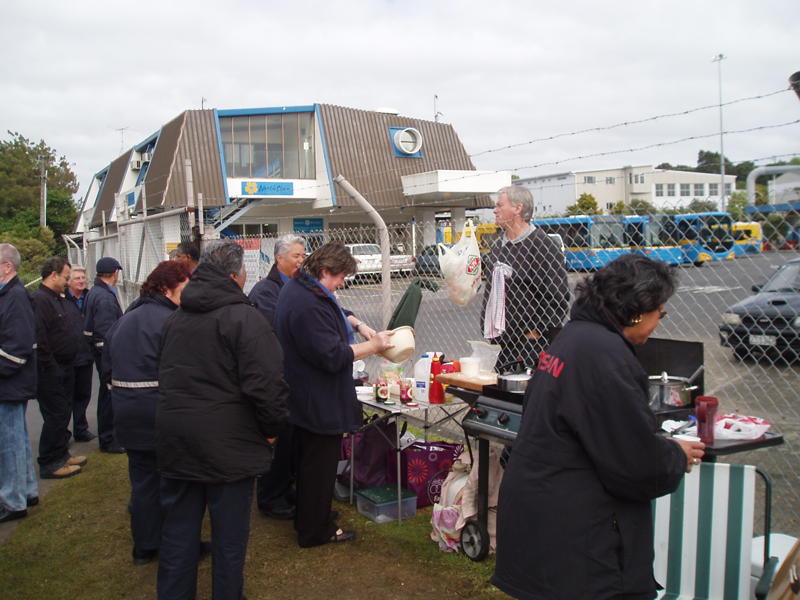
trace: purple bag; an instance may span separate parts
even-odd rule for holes
[[[342,472],[338,476],[338,482],[349,488],[350,482],[350,468],[351,440],[354,446],[355,455],[354,468],[354,489],[362,489],[386,485],[392,482],[396,482],[395,450],[394,446],[397,438],[397,425],[395,421],[375,423],[377,416],[373,416],[371,420],[365,421],[364,428],[343,438],[341,443],[340,460],[348,461]]]
[[[403,486],[417,494],[417,508],[432,505],[439,500],[442,485],[448,474],[453,463],[463,451],[463,444],[444,442],[430,442],[416,441],[402,451],[401,456],[401,466]]]

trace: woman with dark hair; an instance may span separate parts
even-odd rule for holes
[[[366,341],[355,343],[353,328],[333,293],[344,285],[345,276],[356,272],[356,262],[345,246],[338,242],[331,242],[314,251],[280,292],[274,319],[274,326],[284,352],[284,376],[290,388],[290,422],[295,426],[294,451],[297,463],[296,485],[297,497],[295,525],[300,547],[310,547],[332,542],[344,542],[354,539],[356,532],[340,530],[330,509],[342,434],[357,429],[361,420],[352,377],[352,362],[390,347],[390,331],[375,333]]]
[[[500,491],[497,525],[497,563],[492,582],[510,595],[524,599],[651,599],[657,594],[653,571],[653,532],[650,500],[675,490],[684,474],[703,457],[703,443],[673,440],[658,435],[656,420],[648,404],[648,377],[635,356],[633,345],[643,344],[666,314],[665,305],[677,286],[669,265],[637,255],[626,253],[578,285],[569,323],[543,354],[525,395],[525,412]]]
[[[162,328],[165,321],[180,304],[181,293],[191,277],[191,272],[185,263],[174,261],[163,261],[150,273],[140,290],[140,296],[114,325],[106,338],[104,348],[104,368],[110,372],[111,394],[114,412],[114,424],[117,440],[127,451],[131,489],[130,508],[133,543],[133,563],[144,564],[154,559],[160,545],[162,514],[159,499],[160,476],[157,470],[155,448],[155,416],[158,397],[158,355]]]

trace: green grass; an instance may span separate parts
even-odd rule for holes
[[[492,558],[482,563],[473,563],[462,555],[440,552],[430,537],[430,508],[420,510],[414,519],[377,525],[358,514],[354,506],[337,503],[341,526],[357,530],[358,540],[345,544],[330,544],[310,549],[298,548],[291,522],[268,520],[254,510],[245,576],[248,599],[343,598],[354,600],[452,598],[495,599],[507,597],[487,583],[495,566]],[[131,545],[127,507],[129,491],[126,456],[93,453],[83,474],[57,483],[37,507],[32,508],[0,550],[0,597],[18,600],[67,600],[152,599],[155,595],[156,564],[135,567],[131,561]],[[199,567],[198,598],[210,598],[210,561],[206,560]]]

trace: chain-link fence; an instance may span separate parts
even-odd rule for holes
[[[667,305],[668,317],[662,321],[653,336],[703,344],[704,394],[719,397],[721,411],[764,417],[785,440],[783,446],[727,456],[723,460],[759,465],[770,474],[775,484],[774,530],[800,536],[800,403],[797,398],[800,387],[800,262],[786,265],[800,256],[797,245],[798,213],[774,211],[767,215],[757,214],[750,220],[737,222],[725,213],[666,214],[626,217],[613,215],[536,220],[536,225],[564,249],[570,290],[589,272],[625,252],[637,252],[674,264],[680,286]],[[483,291],[466,306],[457,306],[450,299],[440,270],[435,244],[456,242],[460,234],[443,225],[435,229],[436,239],[427,239],[421,225],[388,225],[391,250],[391,283],[388,304],[394,309],[415,277],[435,284],[423,287],[421,306],[415,322],[417,352],[440,351],[455,359],[472,354],[471,340],[483,340]],[[138,286],[178,240],[190,238],[185,214],[121,228],[123,233],[88,243],[86,264],[91,267],[99,256],[115,255],[124,266],[124,296],[128,302],[138,294]],[[385,327],[379,238],[373,225],[331,225],[323,231],[303,234],[308,252],[333,239],[347,243],[358,262],[359,273],[338,294],[341,304],[377,330]],[[275,236],[237,238],[245,250],[248,274],[247,291],[268,272],[273,260]],[[494,224],[482,224],[475,227],[484,268],[490,243],[501,234]],[[370,377],[377,376],[381,360],[371,356],[366,362]],[[407,374],[413,372],[413,359],[403,364]],[[522,308],[534,312],[542,307],[527,306]],[[757,296],[751,286],[763,286]]]

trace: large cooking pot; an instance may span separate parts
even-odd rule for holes
[[[499,389],[503,391],[515,393],[524,393],[526,389],[531,376],[529,369],[525,369],[524,363],[520,360],[516,360],[497,368],[502,374],[497,376],[497,384]],[[513,367],[523,372],[512,372],[508,370]]]
[[[702,365],[690,378],[674,376],[671,376],[664,372],[659,375],[649,376],[649,383],[650,407],[655,410],[657,409],[674,408],[690,406],[692,402],[691,393],[698,388],[691,384],[702,371]]]

